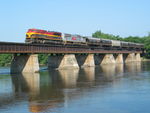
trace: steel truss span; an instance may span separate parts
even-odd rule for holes
[[[104,47],[106,48],[98,47],[81,46],[73,46],[69,45],[67,46],[61,45],[57,45],[35,44],[18,43],[8,42],[0,42],[0,51],[1,55],[3,53],[59,53],[57,54],[62,53],[142,53],[142,50],[136,49],[130,49],[120,48]]]

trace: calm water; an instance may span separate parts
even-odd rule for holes
[[[25,113],[32,112],[55,113],[150,113],[149,104],[150,106],[150,62],[145,62],[141,63],[134,63],[123,65],[122,64],[116,65],[110,65],[98,66],[95,68],[85,68],[78,70],[79,69],[71,70],[62,70],[58,71],[50,70],[43,70],[39,73],[34,74],[10,75],[9,72],[9,68],[0,68],[0,113]]]

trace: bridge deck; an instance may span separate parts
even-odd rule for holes
[[[93,49],[86,47],[85,48],[81,47],[73,47],[59,46],[51,45],[31,44],[21,43],[5,42],[0,42],[0,53],[142,53],[142,51],[138,50],[110,50],[98,49],[98,48]]]

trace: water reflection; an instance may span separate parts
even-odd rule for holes
[[[51,79],[48,80],[49,76],[48,74],[45,76],[40,76],[40,73],[25,73],[17,75],[12,75],[12,80],[14,88],[14,91],[17,95],[21,95],[24,91],[25,92],[28,94],[29,110],[31,112],[39,112],[44,111],[49,108],[53,108],[56,107],[57,104],[61,102],[58,98],[60,97],[62,98],[63,96],[60,91],[59,92],[56,87],[49,83],[53,83],[48,81]],[[39,79],[42,78],[42,80]]]
[[[7,75],[3,75],[5,76],[0,76],[0,107],[2,107],[6,105],[11,105],[15,102],[15,98],[13,89],[11,79],[11,77]]]
[[[118,86],[122,83],[121,78],[123,78],[126,74],[127,73],[130,77],[130,73],[133,77],[133,75],[137,75],[141,70],[141,63],[131,63],[129,64],[119,64],[113,65],[115,64],[107,65],[102,65],[95,68],[96,67],[89,67],[80,69],[66,70],[49,70],[44,72],[38,73],[27,73],[16,75],[12,75],[11,77],[13,85],[12,90],[10,94],[12,95],[11,98],[16,99],[19,97],[23,97],[24,98],[28,101],[29,111],[32,112],[55,112],[53,111],[55,108],[64,107],[68,107],[71,100],[79,100],[83,97],[88,93],[94,92],[98,90],[104,91],[107,85],[109,84],[109,88],[114,86]],[[98,88],[92,88],[94,87],[92,86],[96,87]],[[0,95],[0,99],[2,98]]]
[[[87,67],[83,68],[85,76],[85,79],[89,82],[93,82],[95,79],[95,67]]]
[[[100,67],[102,74],[103,78],[102,81],[104,79],[106,81],[113,81],[114,77],[116,73],[116,65],[114,64],[110,64],[112,65],[101,65]]]
[[[28,88],[26,83],[22,75],[23,74],[13,74],[11,75],[13,86],[13,90],[15,94],[20,95],[23,93],[21,92],[28,92]]]
[[[119,76],[123,76],[124,68],[124,64],[117,64],[116,67],[116,75]]]
[[[122,64],[112,64],[110,65],[101,65],[100,68],[101,77],[99,78],[98,85],[100,80],[101,82],[99,83],[103,84],[107,84],[109,82],[114,84],[118,84],[118,79],[115,78],[122,77],[123,77],[124,73],[123,74],[124,70],[124,65]]]
[[[71,88],[76,87],[78,77],[79,71],[79,69],[73,69],[71,70],[59,70],[59,74],[61,78],[63,85],[65,88]]]
[[[141,72],[142,70],[142,63],[141,62],[137,62],[136,65],[137,72]]]
[[[40,92],[40,74],[38,73],[23,73],[22,75],[25,82],[24,86],[26,84],[27,87],[29,91],[30,95],[38,95]]]
[[[125,64],[125,68],[126,72],[132,73],[130,74],[132,75],[137,75],[137,73],[141,72],[141,65],[142,67],[141,62],[134,62],[132,63],[127,63]]]
[[[62,91],[58,89],[60,88],[59,85],[58,83],[58,85],[52,82],[51,79],[51,78],[48,73],[44,76],[40,76],[41,79],[42,77],[42,81],[40,81],[39,94],[38,93],[35,95],[29,95],[29,106],[30,106],[29,108],[31,112],[40,112],[48,110],[46,109],[51,109],[56,107],[61,103],[64,101],[63,98],[64,97]],[[38,89],[34,89],[32,92],[35,90],[36,90]],[[34,93],[29,93],[32,94]],[[37,88],[36,86],[35,88]]]

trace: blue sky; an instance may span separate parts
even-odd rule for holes
[[[132,36],[142,36],[147,35],[150,30],[150,0],[0,0],[0,33],[1,31],[0,41],[23,42],[24,42],[27,29],[32,28],[37,28],[41,29],[58,31],[63,32],[84,35],[90,35],[96,31],[100,30],[105,33],[111,33],[109,34],[119,35],[123,37]]]

